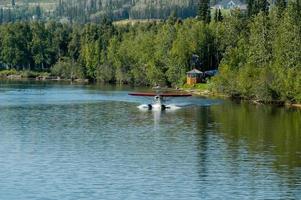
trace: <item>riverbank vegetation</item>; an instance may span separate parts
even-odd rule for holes
[[[100,81],[107,82],[129,83],[133,84],[146,85],[158,84],[171,85],[182,84],[185,79],[185,73],[190,67],[190,59],[192,54],[199,54],[200,58],[207,69],[214,68],[218,63],[217,57],[218,50],[214,44],[215,27],[217,24],[208,25],[196,19],[189,19],[182,21],[174,17],[170,17],[167,21],[163,22],[142,23],[138,23],[134,25],[114,26],[111,22],[105,19],[101,24],[88,24],[84,25],[70,24],[64,24],[52,22],[19,22],[0,25],[1,62],[3,68],[22,70],[47,71],[66,78],[87,78]]]
[[[1,70],[0,73],[0,79],[34,79],[45,78],[45,79],[50,77],[51,75],[50,73],[46,72],[41,72],[26,70],[18,71],[14,69],[9,69],[11,70]]]
[[[219,75],[214,80],[215,90],[223,93],[248,99],[260,100],[268,102],[274,101],[301,102],[301,6],[300,1],[290,2],[287,8],[283,7],[284,3],[268,12],[260,12],[249,20],[243,30],[235,33],[236,37],[232,47],[228,47],[220,64],[219,71]],[[233,32],[228,33],[233,35]]]
[[[232,10],[230,16],[222,16],[217,10],[215,14],[210,14],[210,7],[200,8],[198,17],[182,20],[173,15],[166,20],[158,20],[147,23],[123,24],[114,25],[111,20],[103,18],[100,23],[77,24],[73,23],[61,23],[50,21],[42,21],[5,23],[0,26],[0,64],[3,69],[10,69],[45,72],[68,79],[82,79],[86,78],[95,81],[148,85],[159,84],[173,86],[182,86],[185,81],[186,72],[193,67],[192,60],[193,55],[197,55],[201,64],[201,70],[219,69],[219,74],[210,81],[210,87],[213,91],[237,97],[267,101],[278,101],[301,102],[301,7],[300,1],[289,1],[288,5],[280,0],[268,9],[267,4],[258,2],[249,3],[248,13],[238,10]]]

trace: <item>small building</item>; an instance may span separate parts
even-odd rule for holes
[[[204,79],[209,78],[210,78],[218,74],[218,70],[211,70],[203,72],[203,78],[206,78]]]
[[[245,10],[247,9],[247,5],[243,3],[239,0],[223,0],[210,8],[215,9],[236,9]]]
[[[189,85],[193,85],[201,82],[202,80],[203,72],[200,71],[196,69],[194,69],[186,73],[187,75],[187,84]]]

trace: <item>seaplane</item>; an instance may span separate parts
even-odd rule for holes
[[[153,110],[160,110],[162,111],[171,109],[176,108],[176,106],[171,104],[166,104],[167,100],[167,98],[180,97],[188,97],[192,96],[191,94],[179,93],[177,93],[163,92],[161,87],[159,86],[157,86],[153,88],[154,92],[136,92],[130,93],[128,94],[132,96],[147,97],[153,97],[153,102],[149,104],[143,104],[137,107],[140,109]]]

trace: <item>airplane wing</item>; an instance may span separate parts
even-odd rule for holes
[[[165,97],[188,97],[193,95],[190,94],[183,94],[169,93],[162,93],[164,94],[160,94],[160,96]]]
[[[157,94],[155,93],[144,93],[141,92],[137,93],[129,93],[129,95],[134,96],[143,96],[150,97],[157,96]]]
[[[129,95],[134,96],[138,96],[151,97],[159,95],[159,96],[164,97],[187,97],[192,96],[191,94],[187,94],[173,93],[163,93],[159,94],[153,93],[143,93],[140,92],[136,93],[129,93]]]

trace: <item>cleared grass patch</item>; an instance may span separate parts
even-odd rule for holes
[[[143,23],[147,24],[148,23],[159,22],[163,21],[160,19],[124,19],[126,20],[121,20],[113,22],[114,25],[133,25],[139,23]]]
[[[207,83],[199,83],[197,84],[192,85],[184,84],[183,87],[185,89],[192,89],[201,91],[205,91],[210,89],[210,85]]]

